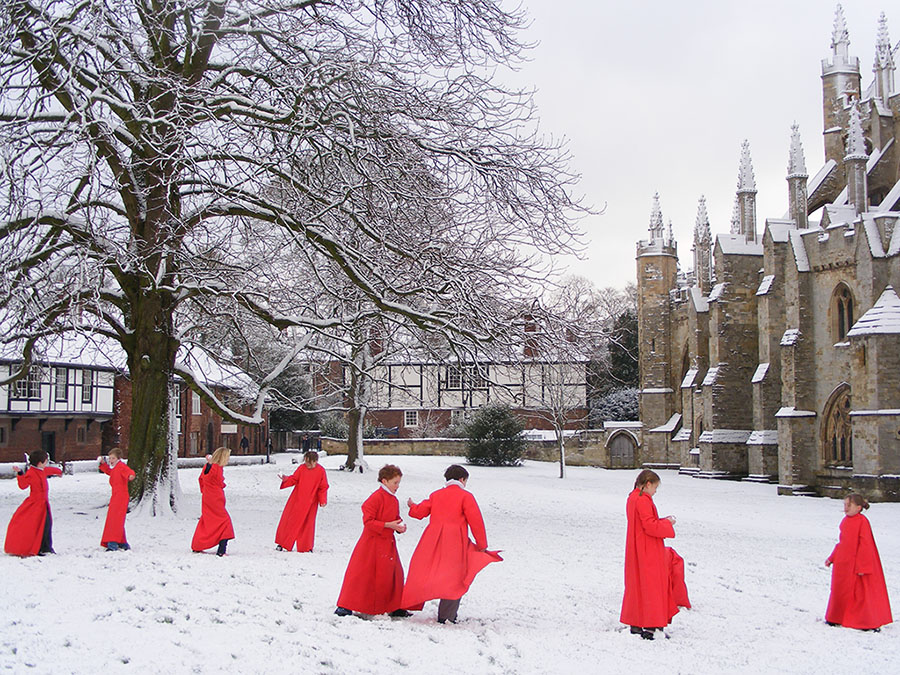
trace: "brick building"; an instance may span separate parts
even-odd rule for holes
[[[100,339],[73,335],[47,344],[25,378],[0,387],[0,462],[20,462],[24,454],[39,448],[46,449],[55,462],[94,458],[117,446],[127,451],[131,412],[131,385],[124,367],[125,360],[119,348]],[[178,398],[176,406],[179,429],[179,457],[201,456],[220,446],[230,447],[235,454],[260,454],[265,452],[267,417],[263,426],[228,424],[181,381],[177,381]],[[190,360],[192,369],[220,399],[249,415],[251,411],[236,399],[235,393],[250,386],[249,378],[236,368],[224,366],[198,350],[182,350],[178,358]],[[8,349],[0,357],[0,377],[6,377],[17,369],[16,353]],[[247,451],[240,449],[243,436],[248,439]]]
[[[642,464],[672,466],[708,478],[738,478],[777,482],[779,494],[814,493],[837,496],[852,488],[878,499],[900,499],[900,298],[900,147],[900,96],[895,85],[895,58],[883,16],[879,25],[873,83],[863,90],[858,59],[849,55],[849,37],[840,6],[836,15],[831,56],[822,63],[825,165],[809,179],[798,128],[793,128],[789,146],[787,213],[758,227],[756,219],[756,188],[747,141],[742,147],[730,233],[712,235],[704,200],[700,200],[693,241],[693,271],[682,273],[671,227],[665,231],[658,196],[654,197],[649,239],[637,244],[638,303],[641,377],[640,410],[645,433],[639,451]]]

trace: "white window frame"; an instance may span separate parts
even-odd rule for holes
[[[89,369],[84,369],[82,372],[82,383],[81,402],[89,404],[93,402],[93,371]]]
[[[68,399],[68,369],[57,367],[55,370],[54,397],[56,402],[66,402]]]
[[[11,398],[21,400],[40,400],[41,396],[41,383],[43,376],[43,367],[33,364],[29,369],[27,375],[13,383]],[[9,373],[13,371],[12,365]]]
[[[192,410],[192,415],[201,415],[201,400],[198,393],[190,389],[191,396]]]

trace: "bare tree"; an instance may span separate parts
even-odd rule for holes
[[[4,178],[0,209],[0,302],[7,339],[23,342],[23,375],[42,334],[91,329],[121,343],[134,391],[129,460],[138,472],[132,496],[154,495],[167,469],[168,383],[176,373],[227,419],[259,424],[270,381],[319,336],[377,314],[392,314],[418,325],[477,341],[495,340],[507,328],[486,308],[527,295],[546,272],[532,252],[562,254],[577,244],[572,224],[581,207],[570,195],[572,180],[563,150],[535,135],[529,96],[496,87],[491,70],[519,58],[521,15],[505,11],[498,0],[210,0],[6,0],[0,9],[0,136]],[[233,330],[242,311],[294,338],[282,358],[260,381],[253,415],[232,411],[189,369],[178,367],[175,356],[182,342],[208,343],[212,333]],[[297,269],[304,260],[330,259],[371,304],[357,314],[334,316],[302,292]],[[482,303],[483,287],[490,287],[491,301]]]

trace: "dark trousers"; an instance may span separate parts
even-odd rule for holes
[[[461,599],[454,599],[456,600],[441,599],[439,603],[438,612],[438,620],[455,622],[457,619],[457,614]]]
[[[228,540],[224,539],[219,542],[217,552],[217,556],[222,556],[226,554]]]
[[[45,520],[41,544],[39,553],[53,553],[52,540],[52,517],[50,508],[48,504]]]

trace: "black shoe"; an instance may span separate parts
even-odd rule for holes
[[[839,626],[839,624],[834,622],[826,621],[824,622],[829,626],[835,627]]]
[[[440,619],[439,617],[438,622],[439,624],[443,624],[448,623],[454,624],[458,623],[456,619]]]
[[[284,551],[284,548],[280,545],[276,545],[276,551]]]
[[[641,638],[647,640],[654,640],[654,631],[652,630],[642,630],[640,634]]]
[[[395,618],[406,618],[412,616],[412,613],[404,609],[399,609],[389,613],[389,616]]]
[[[630,626],[630,632],[631,634],[640,635],[643,631],[642,627],[636,626]]]
[[[341,607],[337,607],[334,613],[339,616],[343,617],[352,615],[352,611],[348,609]]]

